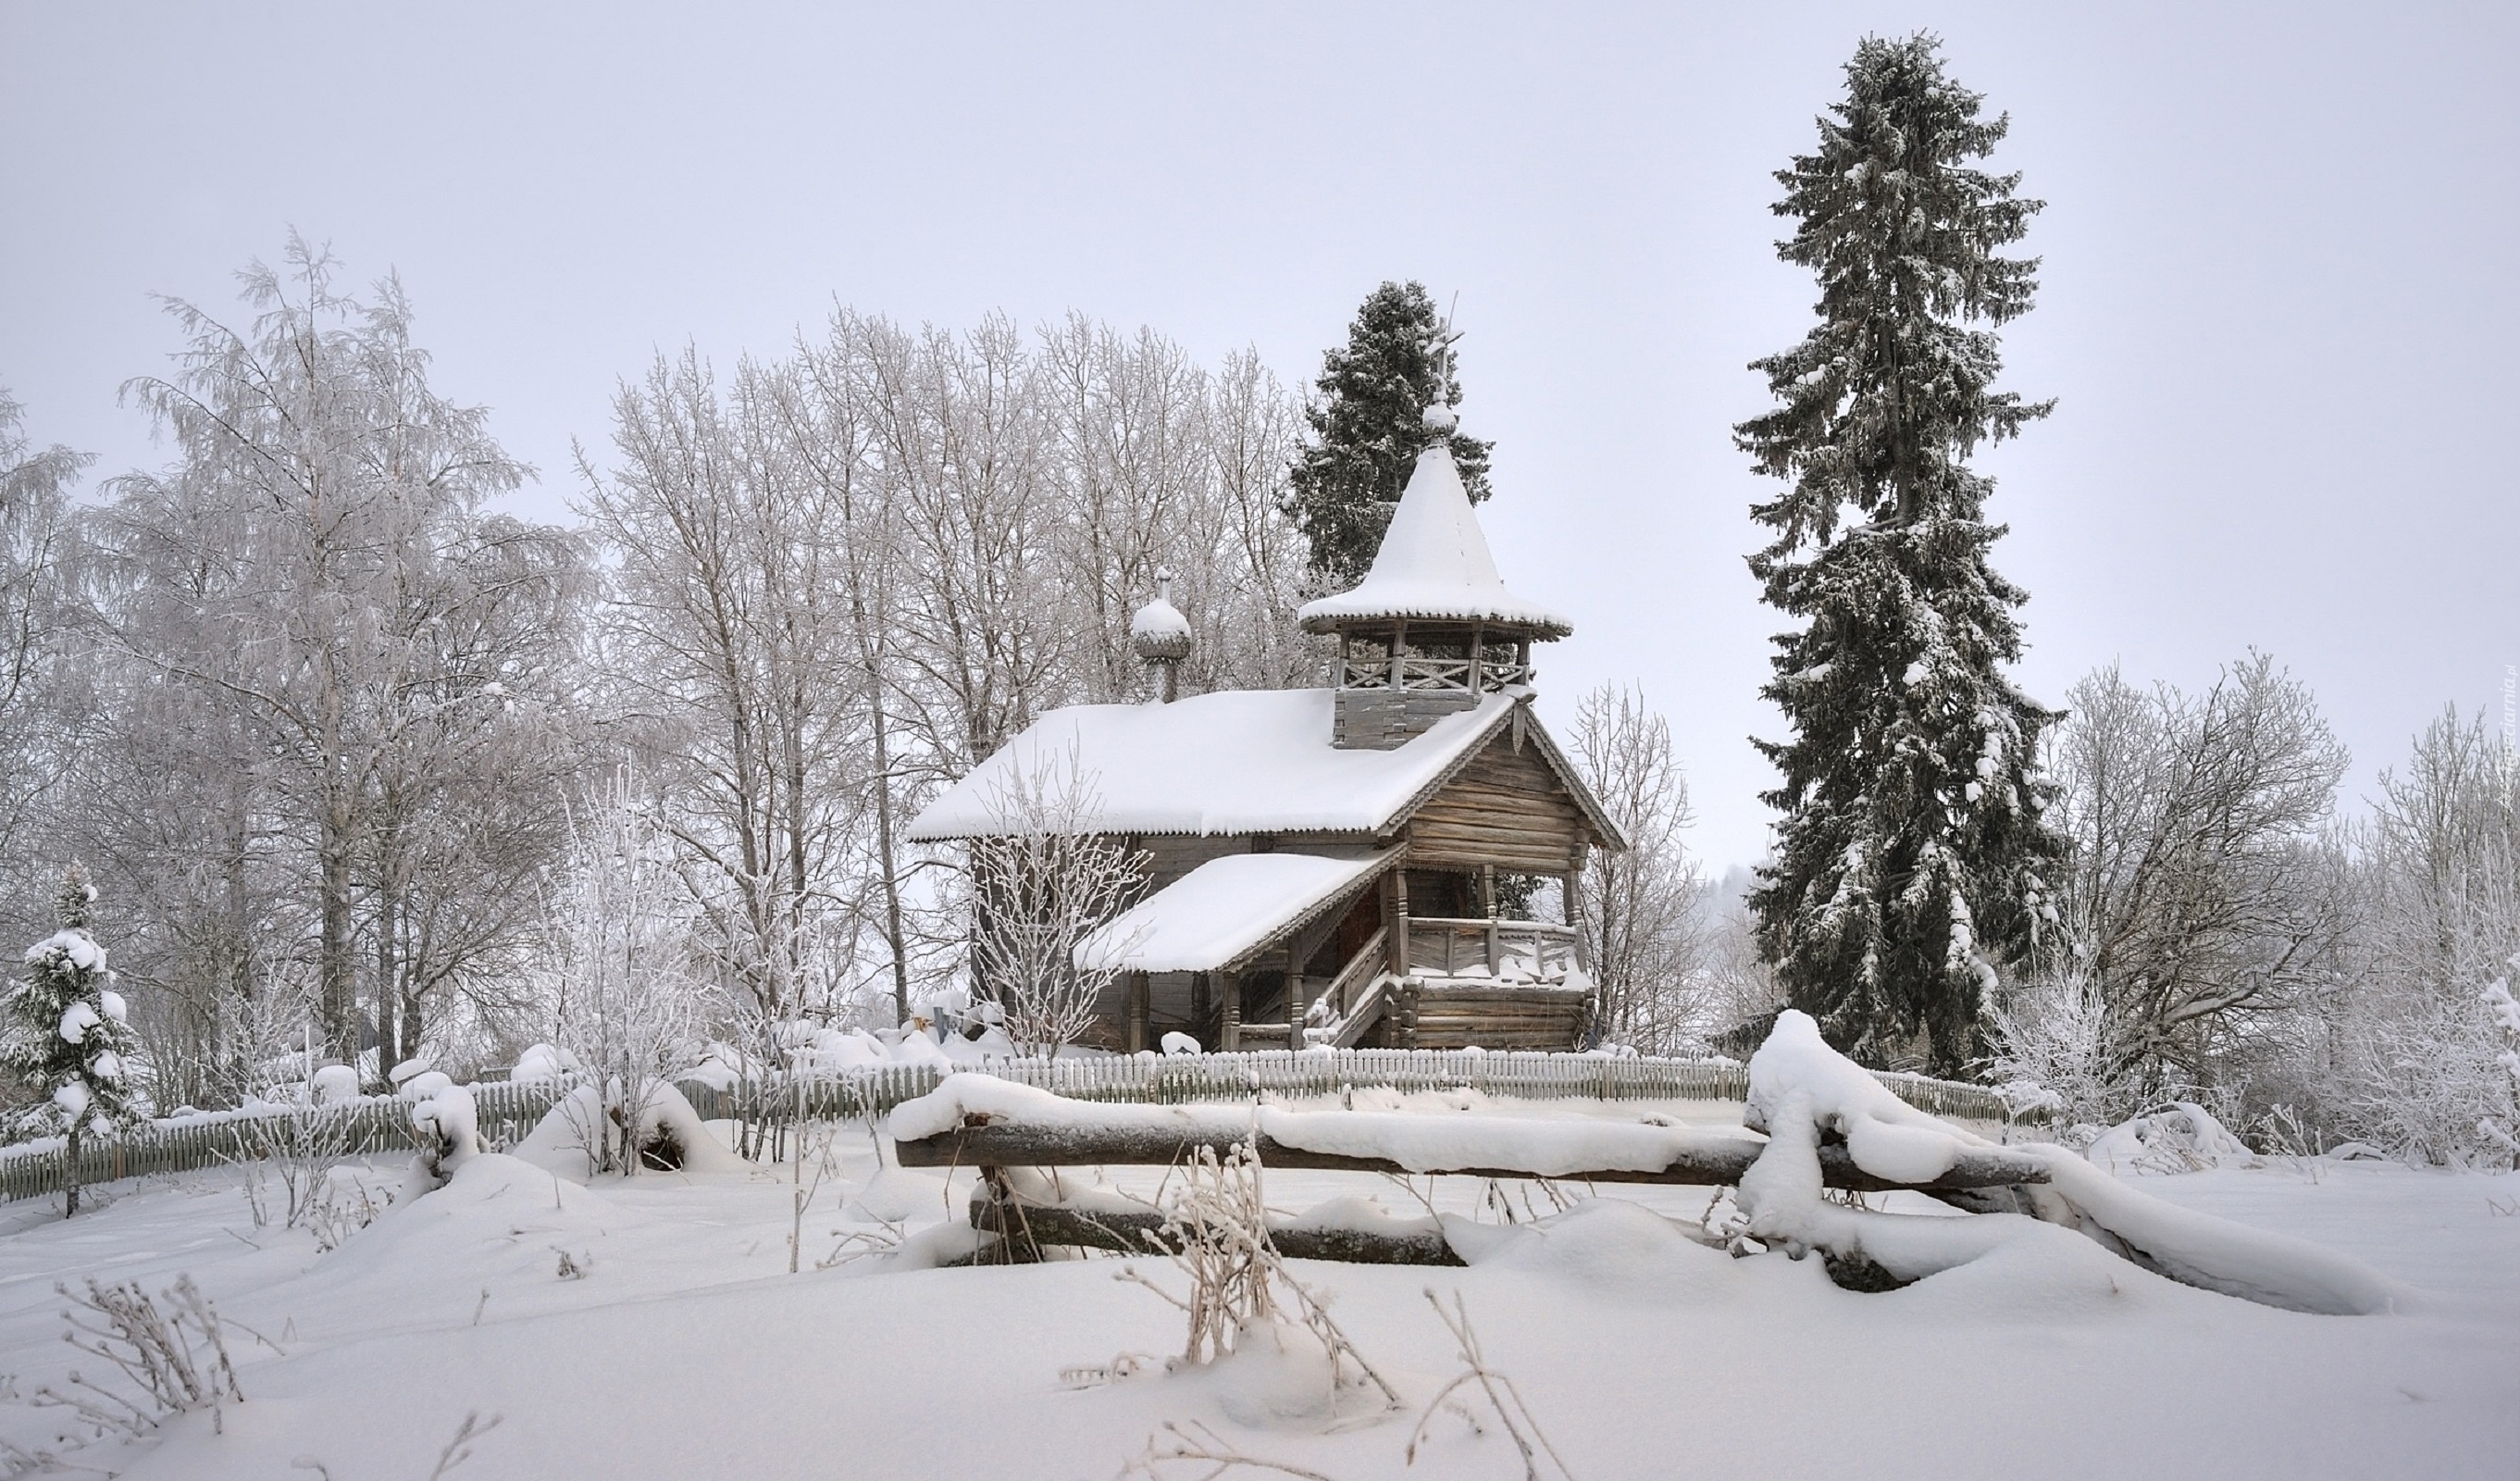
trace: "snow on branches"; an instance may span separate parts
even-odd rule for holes
[[[68,1213],[77,1212],[77,1156],[83,1135],[108,1135],[141,1117],[142,1108],[137,1081],[139,1042],[128,1024],[125,1001],[112,989],[106,953],[88,932],[96,891],[82,864],[70,864],[58,898],[59,931],[26,950],[26,973],[0,1000],[6,1034],[0,1037],[0,1063],[39,1100],[25,1114],[28,1131],[65,1136]]]

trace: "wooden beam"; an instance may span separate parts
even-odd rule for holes
[[[1408,934],[1409,899],[1406,867],[1393,869],[1389,875],[1392,882],[1385,921],[1389,956],[1387,969],[1396,975],[1405,975],[1410,969],[1408,955]]]
[[[1252,1137],[1248,1131],[1029,1124],[1011,1121],[988,1123],[896,1144],[898,1165],[906,1167],[968,1167],[1129,1165],[1171,1166],[1186,1164],[1203,1147],[1221,1157]],[[1934,1192],[2047,1182],[2047,1168],[2030,1157],[2000,1147],[1962,1147],[1948,1172],[1927,1183],[1900,1185],[1857,1168],[1843,1144],[1823,1144],[1818,1148],[1823,1186],[1851,1190],[1885,1191],[1905,1187]],[[1594,1171],[1565,1174],[1554,1181],[1735,1187],[1767,1144],[1753,1136],[1709,1133],[1683,1139],[1675,1158],[1662,1169]],[[1537,1176],[1521,1168],[1475,1166],[1411,1170],[1392,1160],[1293,1148],[1260,1133],[1255,1142],[1263,1168],[1365,1172],[1404,1176],[1431,1171],[1470,1177],[1526,1179]]]
[[[1179,1240],[1167,1236],[1165,1216],[1157,1211],[1087,1212],[1055,1205],[1014,1204],[995,1207],[985,1193],[974,1197],[970,1207],[971,1226],[989,1234],[1009,1229],[1035,1247],[1045,1245],[1106,1249],[1140,1254],[1175,1251]],[[1458,1267],[1463,1265],[1438,1229],[1374,1232],[1270,1224],[1268,1240],[1281,1256],[1358,1263]]]

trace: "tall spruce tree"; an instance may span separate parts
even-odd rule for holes
[[[1314,577],[1332,588],[1352,586],[1366,575],[1418,455],[1428,444],[1423,415],[1429,404],[1459,405],[1461,396],[1449,333],[1422,284],[1385,282],[1366,299],[1350,329],[1346,346],[1328,351],[1306,415],[1314,435],[1290,466],[1286,511],[1309,540]],[[1454,432],[1449,443],[1472,503],[1483,501],[1491,491],[1487,474],[1492,443]]]
[[[30,1129],[64,1135],[67,1215],[76,1214],[79,1200],[78,1160],[82,1137],[93,1132],[109,1132],[139,1119],[136,1093],[138,1040],[127,1022],[124,1002],[112,989],[104,952],[89,932],[95,891],[82,865],[74,863],[67,871],[58,899],[59,931],[26,951],[27,972],[0,1002],[6,1020],[5,1038],[0,1038],[0,1062],[39,1099],[29,1114]]]
[[[2054,915],[2043,872],[2063,846],[2040,816],[2050,788],[2034,775],[2038,735],[2060,716],[2026,697],[2004,675],[2023,648],[2015,611],[2026,595],[1991,569],[1987,555],[2004,529],[1983,518],[1993,482],[1966,465],[1978,444],[2010,437],[2053,407],[1992,388],[2002,367],[1996,327],[2031,308],[2038,259],[2001,256],[2044,202],[2014,197],[2018,177],[1970,168],[2005,135],[2008,118],[1980,119],[1981,97],[1945,76],[1935,36],[1865,39],[1847,69],[1847,94],[1820,123],[1821,148],[1776,175],[1787,192],[1774,209],[1800,222],[1778,255],[1818,275],[1820,324],[1794,348],[1754,363],[1781,406],[1735,428],[1737,444],[1789,490],[1751,513],[1776,538],[1749,561],[1768,603],[1805,624],[1777,638],[1768,696],[1792,723],[1789,742],[1757,742],[1784,779],[1765,799],[1780,812],[1776,857],[1750,897],[1762,949],[1791,1003],[1813,1013],[1841,1050],[1877,1061],[1920,1059],[1939,1073],[1958,1073],[1977,1055],[1983,999]]]

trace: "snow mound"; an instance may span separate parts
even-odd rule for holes
[[[519,1055],[509,1076],[513,1082],[539,1082],[559,1079],[583,1067],[577,1056],[565,1050],[547,1043],[537,1043],[527,1047]]]
[[[1341,1381],[1343,1376],[1331,1354],[1310,1330],[1290,1323],[1261,1320],[1244,1324],[1232,1351],[1206,1365],[1195,1376],[1228,1418],[1249,1429],[1318,1431],[1338,1417],[1339,1398],[1355,1393],[1356,1380]]]
[[[595,1085],[586,1085],[562,1098],[514,1150],[514,1157],[549,1172],[584,1183],[599,1160],[597,1137],[605,1122],[604,1100]],[[739,1174],[750,1171],[749,1164],[729,1149],[710,1133],[680,1091],[669,1083],[654,1086],[639,1124],[637,1145],[646,1149],[670,1141],[679,1171],[694,1174]]]
[[[1466,1264],[1539,1272],[1589,1286],[1620,1293],[1681,1276],[1694,1284],[1721,1278],[1729,1263],[1723,1254],[1684,1233],[1670,1220],[1629,1201],[1592,1197],[1559,1214],[1522,1225],[1481,1225],[1457,1215],[1442,1216],[1447,1240]]]
[[[2113,1171],[2148,1174],[2175,1174],[2217,1168],[2254,1168],[2262,1165],[2261,1159],[2206,1110],[2193,1102],[2174,1101],[2102,1132],[2084,1151],[2088,1161]]]

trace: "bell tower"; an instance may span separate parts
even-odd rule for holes
[[[1306,604],[1297,616],[1305,632],[1337,635],[1332,744],[1342,748],[1393,749],[1427,730],[1446,715],[1474,707],[1483,696],[1532,683],[1531,645],[1570,635],[1571,622],[1508,591],[1499,574],[1449,448],[1456,414],[1439,403],[1423,414],[1429,441],[1416,463],[1367,577],[1353,591]]]

